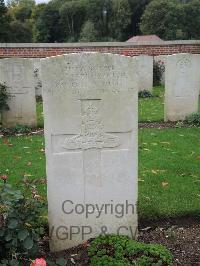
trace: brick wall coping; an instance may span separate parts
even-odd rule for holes
[[[0,43],[0,48],[52,48],[57,48],[61,47],[72,48],[95,47],[124,47],[145,46],[161,46],[182,45],[200,45],[200,40],[180,40],[176,41],[155,41],[135,42],[134,43],[128,42],[101,42],[81,43]]]

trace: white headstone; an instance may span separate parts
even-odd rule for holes
[[[42,96],[42,88],[41,73],[41,69],[40,58],[33,58],[32,61],[33,59],[34,69],[34,74],[35,90],[35,95],[38,96]]]
[[[0,60],[0,83],[4,83],[8,87],[8,91],[10,95],[10,98],[8,102],[9,107],[9,111],[3,111],[2,116],[2,123],[4,127],[12,127],[18,125],[36,126],[36,106],[34,85],[33,74],[33,64],[30,59],[14,58],[8,58]]]
[[[154,57],[145,55],[141,55],[137,57],[138,59],[138,67],[139,73],[138,71],[139,77],[139,91],[148,90],[148,91],[152,91],[153,85],[153,58]]]
[[[200,58],[199,53],[197,57],[198,63],[198,74],[199,80],[198,78],[199,82],[198,80],[199,95],[199,102],[200,100]]]
[[[118,55],[95,53],[82,53],[65,55],[43,59],[41,60],[42,72],[45,129],[46,161],[48,184],[48,197],[49,219],[51,238],[50,245],[52,250],[56,251],[65,249],[81,243],[104,232],[126,234],[135,237],[137,230],[137,190],[138,146],[137,142],[138,130],[137,122],[138,118],[138,96],[137,73],[137,59]],[[121,216],[120,213],[124,207],[124,212]]]
[[[192,54],[176,54],[174,55],[168,56],[166,61],[165,84],[165,121],[173,121],[184,120],[186,116],[194,112],[198,112],[198,98],[199,90],[198,86],[199,80],[198,74],[199,70],[198,61],[200,55]]]

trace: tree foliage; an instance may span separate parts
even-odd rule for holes
[[[8,15],[7,14],[7,9],[5,5],[4,0],[0,0],[0,40],[1,42],[5,42],[9,41],[9,20],[10,20]]]
[[[162,38],[167,40],[172,39],[183,39],[200,38],[200,1],[198,0],[189,1],[167,0],[153,0],[146,8],[142,16],[141,21],[140,28],[143,34],[156,34]]]
[[[184,19],[183,24],[183,29],[185,36],[186,39],[200,39],[200,0],[194,0],[192,1],[188,1],[188,3],[187,4],[183,6],[183,14]]]
[[[112,0],[111,5],[111,11],[109,23],[109,30],[110,34],[113,39],[122,41],[127,39],[126,32],[128,25],[130,25],[131,21],[131,9],[128,0]]]
[[[135,35],[148,34],[155,34],[164,39],[196,39],[200,38],[200,0],[50,0],[48,3],[36,4],[34,0],[7,0],[7,6],[5,6],[4,0],[0,0],[0,42],[62,42],[105,41],[125,41],[129,38]]]
[[[83,24],[83,26],[81,30],[80,37],[79,41],[82,42],[96,42],[94,41],[98,40],[98,34],[97,30],[96,30],[93,22],[89,20],[87,21]]]

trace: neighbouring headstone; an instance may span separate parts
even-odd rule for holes
[[[42,94],[42,88],[41,73],[41,69],[40,58],[33,58],[32,61],[33,59],[34,69],[34,78],[35,90],[35,94],[36,96],[40,96],[41,98]]]
[[[141,55],[137,57],[138,59],[138,66],[139,84],[139,91],[148,90],[148,91],[152,91],[153,85],[153,58],[154,57],[145,55]]]
[[[92,237],[104,233],[127,234],[134,238],[137,233],[137,190],[138,146],[137,142],[138,132],[138,107],[137,59],[113,54],[89,53],[79,53],[47,58],[41,60],[43,91],[46,153],[46,161],[48,185],[48,199],[50,235],[50,244],[51,250],[58,251],[80,244]]]
[[[197,58],[198,62],[198,77],[199,77],[198,81],[199,95],[199,102],[200,100],[200,57],[198,53],[198,60]],[[200,110],[199,109],[199,111],[200,111]]]
[[[154,56],[154,64],[155,62],[158,66],[160,71],[160,81],[162,85],[165,85],[165,66],[168,55],[160,55],[158,56]]]
[[[165,84],[165,121],[173,121],[184,120],[186,116],[194,112],[197,112],[198,110],[199,79],[198,75],[199,69],[199,63],[198,65],[200,55],[192,54],[175,54],[168,57],[166,61]]]
[[[8,87],[8,91],[10,95],[10,98],[8,102],[9,107],[9,111],[3,111],[2,116],[2,125],[5,127],[13,127],[19,125],[36,126],[36,106],[34,85],[33,74],[33,64],[30,59],[14,58],[9,58],[5,59],[0,59],[0,83],[4,83]]]

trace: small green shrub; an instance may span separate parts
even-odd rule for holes
[[[6,181],[6,175],[0,176],[0,178],[4,182],[0,181],[0,265],[27,265],[25,261],[36,254],[38,250],[38,242],[40,235],[44,233],[44,228],[40,222],[41,212],[43,209],[44,205],[43,201],[37,192],[36,187],[25,184],[24,185],[23,191],[18,190],[14,190]],[[13,261],[13,259],[17,260],[18,264],[16,264],[17,262]],[[19,264],[20,260],[24,263]]]
[[[0,130],[4,135],[8,135],[23,134],[30,133],[33,129],[33,128],[23,125],[16,125],[15,127],[11,128],[1,128]]]
[[[172,260],[173,261],[171,253],[167,250],[164,246],[156,244],[146,244],[142,243],[132,240],[126,236],[112,235],[107,235],[105,236],[100,236],[95,239],[91,243],[91,245],[88,249],[88,253],[91,262],[91,266],[128,266],[132,265],[141,266],[173,266]]]
[[[142,90],[144,91],[140,91],[138,94],[138,97],[141,98],[148,98],[153,97],[152,93],[151,92],[147,90]]]
[[[36,102],[41,102],[42,104],[43,101],[42,96],[36,96]]]
[[[32,130],[32,128],[28,126],[22,125],[17,125],[13,128],[12,129],[14,133],[19,133],[23,134],[26,133],[30,133]]]
[[[161,83],[163,73],[165,70],[164,62],[162,62],[161,60],[157,62],[154,62],[153,69],[153,86],[157,86],[162,84]]]
[[[187,116],[185,120],[185,123],[195,126],[198,126],[199,128],[200,124],[200,112],[196,113],[192,113],[192,114]]]
[[[8,107],[7,101],[9,100],[10,96],[8,92],[7,91],[7,86],[5,84],[1,84],[0,82],[0,112],[4,110],[9,110],[9,105]]]

